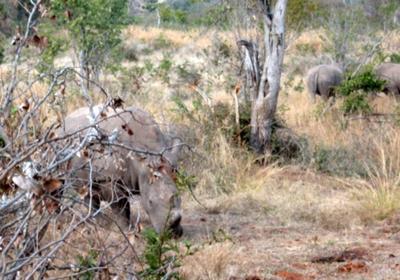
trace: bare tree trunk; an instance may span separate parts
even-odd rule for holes
[[[157,17],[157,28],[159,28],[161,24],[161,18],[159,9],[158,7],[156,11]]]
[[[265,60],[258,90],[257,96],[252,102],[251,127],[250,146],[258,153],[264,153],[270,151],[272,130],[275,119],[275,115],[280,88],[280,83],[285,44],[284,40],[285,30],[285,17],[287,0],[278,0],[274,9],[273,14],[270,13],[271,9],[270,5],[268,1],[261,1],[264,9],[264,28]]]

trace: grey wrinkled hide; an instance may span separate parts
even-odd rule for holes
[[[399,96],[400,94],[400,64],[392,63],[384,63],[380,65],[375,69],[375,73],[379,79],[386,81],[383,92],[387,93],[391,93],[395,95],[395,96]]]
[[[127,197],[129,192],[140,192],[141,203],[148,215],[153,226],[158,233],[169,227],[178,236],[182,234],[182,229],[180,225],[181,216],[180,201],[175,184],[172,178],[172,171],[177,163],[178,146],[165,151],[167,147],[172,147],[175,143],[164,135],[150,114],[140,109],[131,107],[125,110],[129,111],[116,116],[113,109],[109,108],[102,114],[106,120],[98,125],[99,132],[90,127],[91,138],[97,139],[102,137],[103,141],[124,145],[133,149],[157,153],[163,153],[163,158],[158,155],[149,155],[138,153],[117,146],[93,144],[89,146],[88,153],[91,160],[91,174],[88,157],[81,152],[74,157],[69,165],[73,169],[78,170],[73,173],[73,186],[89,185],[91,175],[93,194],[91,201],[93,208],[98,208],[101,201],[113,202],[112,207],[114,211],[120,213],[129,223],[130,217],[129,201]],[[58,134],[68,134],[90,125],[90,116],[88,108],[80,108],[66,117],[64,127],[60,129]],[[87,128],[77,136],[81,139],[88,132]],[[102,110],[97,105],[94,109],[96,116]],[[91,140],[94,144],[97,140]]]
[[[307,88],[310,96],[313,101],[315,101],[315,96],[320,95],[323,100],[326,101],[331,97],[334,96],[334,87],[338,86],[343,79],[343,70],[338,66],[334,64],[323,64],[314,67],[309,70],[307,74]]]
[[[398,8],[397,10],[396,8],[396,12],[395,10],[393,21],[395,25],[399,25],[400,27],[400,8]]]

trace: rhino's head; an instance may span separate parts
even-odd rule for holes
[[[139,177],[139,182],[142,204],[149,216],[152,225],[159,234],[165,230],[171,230],[174,235],[178,237],[182,235],[183,231],[180,223],[181,221],[181,201],[173,177],[172,169],[169,165],[162,163],[155,166],[149,166],[144,170]]]

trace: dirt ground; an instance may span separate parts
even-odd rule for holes
[[[185,230],[182,240],[188,240],[193,246],[193,253],[182,260],[181,274],[187,279],[281,279],[291,280],[312,279],[400,279],[400,215],[394,217],[385,221],[363,224],[350,218],[341,226],[322,223],[316,218],[321,214],[315,211],[315,219],[301,217],[297,219],[282,221],[279,210],[274,212],[271,208],[260,209],[255,201],[250,199],[247,210],[245,205],[229,205],[222,208],[205,209],[194,203],[187,209],[182,223]],[[260,190],[254,195],[258,196],[269,195],[265,191]],[[331,196],[332,201],[337,199],[336,195]],[[291,195],[282,189],[282,194]],[[314,211],[311,206],[307,211]],[[343,208],[336,211],[342,213]],[[297,194],[292,194],[296,200]]]

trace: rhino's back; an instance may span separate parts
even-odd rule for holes
[[[384,63],[382,64],[376,68],[376,75],[381,79],[386,80],[392,82],[400,83],[400,64],[392,63]]]
[[[105,133],[107,136],[114,135],[117,137],[117,141],[135,149],[148,150],[146,151],[157,153],[163,150],[167,144],[166,138],[165,138],[158,125],[150,114],[136,107],[130,107],[124,110],[119,109],[115,110],[108,108],[102,111],[101,106],[94,106],[93,110],[99,127],[101,132]],[[85,107],[77,110],[68,115],[65,119],[64,126],[60,131],[64,134],[69,134],[81,130],[83,130],[78,134],[83,135],[88,132],[88,128],[91,124],[92,119],[89,108]]]
[[[340,84],[342,80],[343,76],[343,72],[341,68],[335,65],[326,64],[322,64],[313,67],[308,71],[307,76],[307,85],[309,92],[317,94],[328,94],[328,92],[332,86],[336,86]]]
[[[332,85],[337,85],[341,82],[343,73],[341,69],[338,67],[334,65],[320,65],[319,69],[318,70],[318,82],[320,83],[324,83]]]
[[[106,146],[103,152],[95,152],[93,159],[92,157],[93,176],[100,180],[107,180],[110,178],[113,180],[121,180],[137,189],[137,179],[141,169],[143,157],[138,155],[135,151],[147,152],[146,161],[148,164],[159,157],[149,155],[162,153],[167,145],[167,139],[164,135],[155,121],[150,114],[136,107],[131,107],[124,110],[119,109],[115,110],[110,108],[103,110],[101,106],[95,106],[93,112],[97,115],[96,122],[101,133],[116,144],[122,144],[126,147],[116,145]],[[92,135],[97,136],[98,132],[91,127],[92,120],[89,108],[86,107],[78,109],[67,116],[62,127],[57,132],[58,136],[70,134],[73,134],[80,139],[87,135]],[[86,169],[81,169],[80,166],[87,161],[79,152],[77,156],[73,158],[70,165],[79,169],[74,176],[81,181],[89,180],[89,174]],[[103,150],[95,148],[93,151],[98,151]]]

